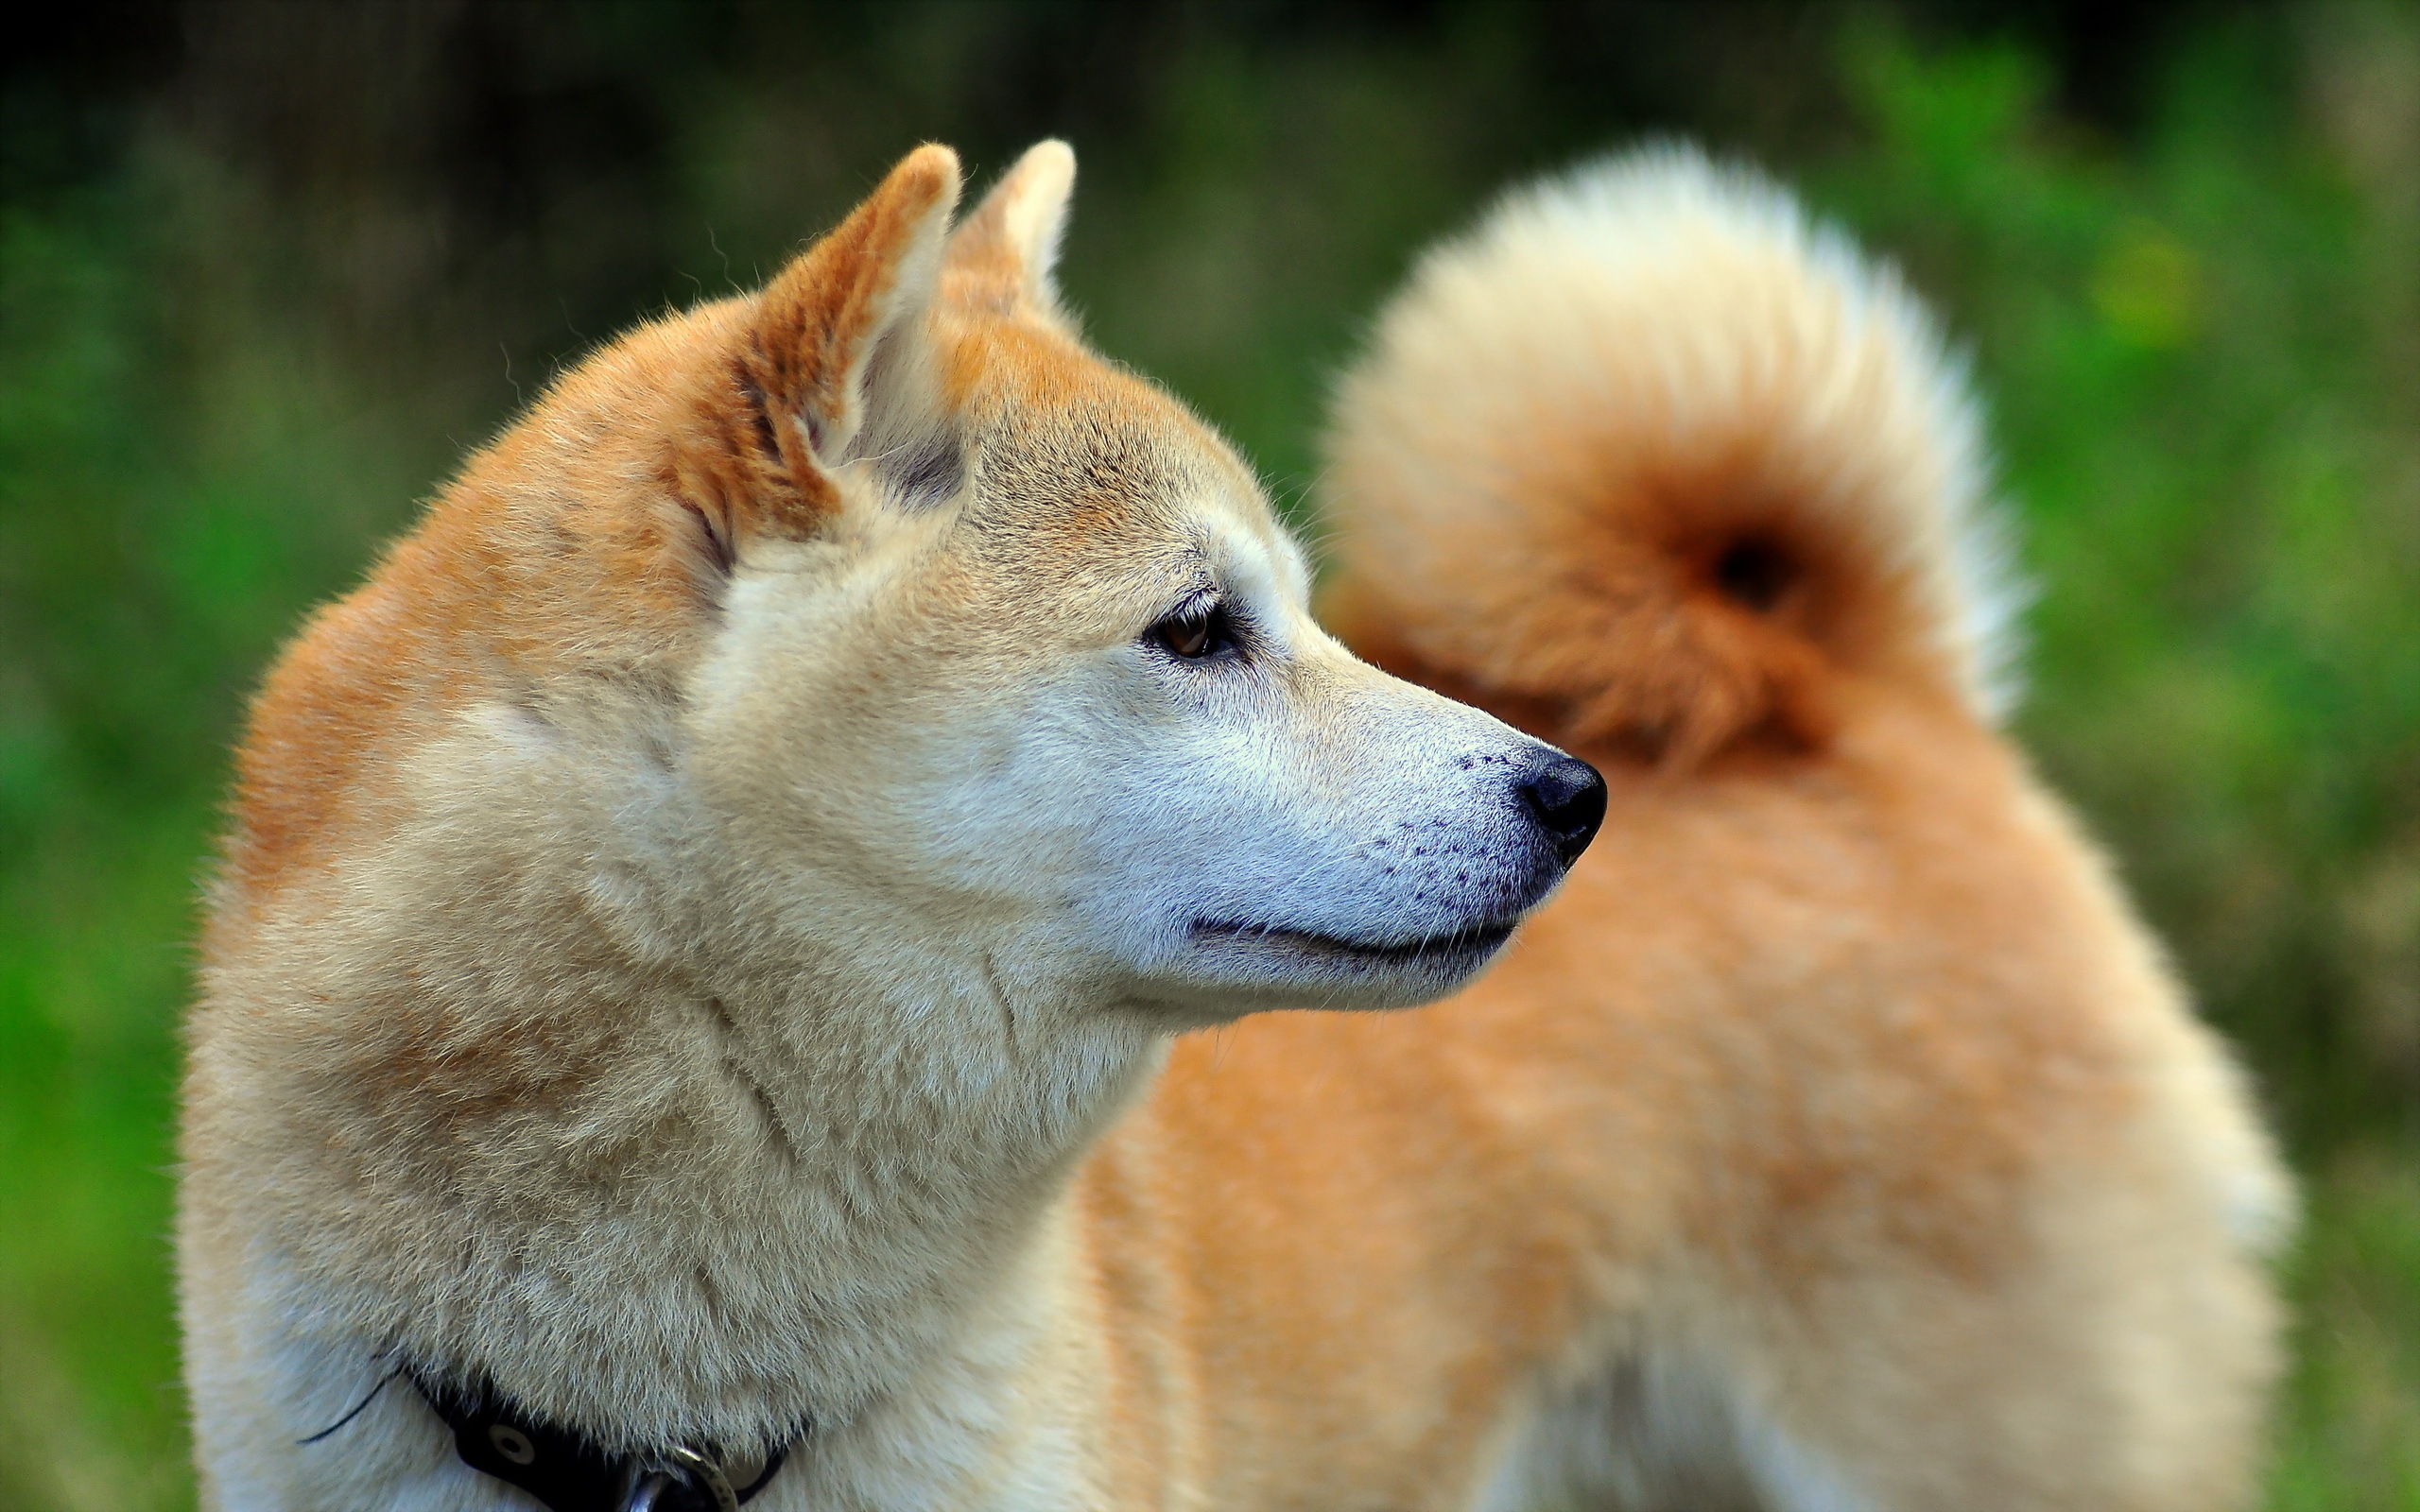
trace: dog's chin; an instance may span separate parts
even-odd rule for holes
[[[1219,985],[1220,994],[1250,1007],[1402,1007],[1426,1003],[1454,991],[1483,969],[1508,942],[1519,919],[1515,917],[1410,939],[1369,940],[1305,929],[1210,919],[1195,921],[1189,928],[1184,953],[1187,974]]]

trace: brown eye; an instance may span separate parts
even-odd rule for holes
[[[1151,628],[1150,638],[1170,654],[1184,661],[1201,661],[1231,655],[1239,650],[1239,644],[1223,608],[1216,605],[1188,610],[1163,620]]]
[[[1201,658],[1208,648],[1210,636],[1209,619],[1205,616],[1195,620],[1167,622],[1163,628],[1163,643],[1177,656],[1189,660]]]

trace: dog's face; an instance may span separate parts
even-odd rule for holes
[[[1248,472],[1209,430],[1161,391],[1086,352],[1050,304],[1042,268],[1058,212],[1018,198],[1065,194],[1038,148],[954,241],[924,319],[911,305],[887,337],[857,435],[831,471],[843,504],[817,536],[744,550],[734,571],[722,628],[693,697],[695,766],[738,842],[774,887],[869,948],[958,940],[989,970],[1183,1025],[1287,1005],[1398,1005],[1441,996],[1484,964],[1592,836],[1604,797],[1593,770],[1503,724],[1358,662],[1309,618],[1307,567]]]

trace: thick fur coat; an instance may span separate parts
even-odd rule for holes
[[[392,1371],[486,1387],[621,1450],[691,1442],[742,1458],[797,1438],[758,1508],[2204,1508],[2245,1498],[2275,1328],[2260,1258],[2286,1218],[2286,1191],[2235,1077],[2093,854],[1994,724],[2008,683],[1970,410],[1912,301],[1763,186],[1675,155],[1629,161],[1521,198],[1424,265],[1341,393],[1327,504],[1340,536],[1329,613],[1377,671],[1311,622],[1306,565],[1225,445],[1168,397],[1086,351],[1049,283],[1073,160],[1046,143],[955,230],[956,159],[927,146],[764,290],[648,326],[579,367],[465,472],[358,593],[320,614],[272,672],[254,711],[194,1022],[179,1255],[204,1498],[216,1508],[504,1509],[526,1502],[458,1462],[427,1404],[401,1386],[310,1444]],[[1461,988],[1559,882],[1491,973],[1437,1006],[1399,1010]]]

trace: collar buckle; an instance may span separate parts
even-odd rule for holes
[[[473,1469],[520,1487],[554,1512],[735,1512],[763,1490],[782,1467],[789,1445],[777,1445],[757,1463],[729,1462],[687,1443],[635,1455],[610,1454],[581,1434],[521,1411],[491,1389],[450,1390],[409,1377],[452,1433],[458,1456]]]
[[[687,1445],[673,1445],[660,1456],[668,1464],[638,1472],[619,1512],[738,1512],[742,1500],[719,1463]],[[680,1491],[701,1492],[711,1500],[711,1508],[699,1505],[695,1495],[679,1495]],[[750,1488],[752,1493],[769,1477],[761,1472]]]

